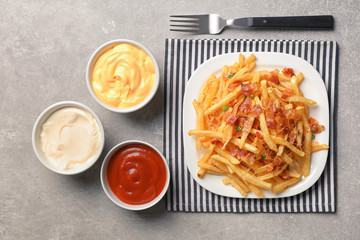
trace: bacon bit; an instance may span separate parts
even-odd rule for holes
[[[266,75],[264,77],[265,80],[270,81],[276,84],[279,84],[279,80],[277,74],[273,72],[270,72],[270,76]]]
[[[239,132],[238,132],[233,136],[236,138],[238,138],[242,136],[243,132],[241,131]]]
[[[266,119],[267,127],[272,129],[276,129],[277,123],[276,124],[274,113],[270,111],[266,111],[265,113]]]
[[[237,147],[238,148],[235,148],[229,152],[230,154],[238,159],[239,159],[245,154],[244,150],[241,149]]]
[[[220,147],[224,146],[223,145],[222,141],[218,139],[215,139],[211,141],[211,143]]]
[[[319,122],[315,119],[311,117],[309,119],[309,124],[317,125],[318,123]]]
[[[259,129],[260,125],[260,121],[257,119],[254,120],[253,128],[255,129]]]
[[[233,99],[228,105],[230,107],[232,107],[238,102],[237,99]]]
[[[313,133],[317,133],[318,132],[318,128],[317,125],[310,125],[311,132]]]
[[[224,117],[224,121],[228,123],[227,124],[231,125],[235,125],[234,124],[238,118],[238,116],[231,114],[229,114],[225,119],[225,115]]]
[[[282,71],[282,73],[286,76],[291,78],[291,77],[295,75],[293,69],[291,68],[284,68]]]
[[[239,118],[239,124],[242,128],[243,126],[247,120],[247,117],[242,116],[240,117]]]
[[[253,93],[255,93],[259,90],[260,86],[259,83],[252,83],[251,85]]]
[[[230,92],[234,90],[239,84],[240,83],[230,83],[228,86],[227,90]]]
[[[325,127],[322,125],[318,125],[318,132],[316,133],[320,133],[325,130]]]
[[[292,90],[286,88],[284,92],[281,97],[283,99],[285,99],[295,94],[294,93]]]
[[[264,105],[267,110],[273,112],[273,113],[277,112],[278,108],[277,110],[275,103],[271,98],[267,98],[265,101],[265,104]]]
[[[277,156],[275,155],[278,154],[274,151],[268,148],[267,144],[265,150],[266,148],[266,150],[265,154],[267,159],[272,159]]]
[[[251,84],[241,84],[243,94],[246,96],[250,96],[255,93],[259,90],[259,84],[257,83],[253,83]]]
[[[266,165],[265,169],[270,172],[273,171],[274,167],[273,164],[269,164],[267,165]]]
[[[259,116],[262,110],[261,106],[257,104],[254,106],[252,113],[251,111],[252,116],[257,117]]]
[[[310,118],[309,120],[310,128],[312,133],[320,133],[326,128],[322,125],[319,125],[317,120],[313,118]]]
[[[249,162],[252,166],[254,164],[255,160],[255,155],[253,153],[249,152],[248,153],[245,158],[246,158],[247,162]]]
[[[289,129],[293,129],[295,127],[295,123],[293,119],[286,119],[284,120],[286,127],[288,127]]]
[[[262,140],[263,139],[264,139],[263,135],[258,132],[257,131],[255,135],[258,137],[258,138]]]
[[[283,117],[282,119],[280,116],[278,120],[277,118],[277,135],[281,135],[286,134],[289,130],[285,125]]]
[[[297,137],[297,129],[295,128],[290,132],[289,137],[289,141],[291,144],[295,144],[294,143]]]
[[[274,161],[273,159],[273,164],[274,164],[276,169],[280,169],[285,162],[284,163],[284,159],[283,161],[279,156],[275,156]]]
[[[281,174],[278,175],[283,178],[285,180],[290,179],[290,175],[288,170],[284,170]]]
[[[242,91],[245,96],[250,96],[252,93],[252,89],[250,84],[241,84]]]
[[[245,113],[249,113],[251,110],[251,99],[247,98],[246,100],[242,102],[239,108],[239,111]]]
[[[295,111],[292,109],[288,109],[283,111],[283,116],[284,114],[285,118],[290,119],[295,119],[296,115]]]
[[[251,130],[253,122],[249,120],[248,119],[245,123],[243,128],[242,129],[243,132],[249,133]]]

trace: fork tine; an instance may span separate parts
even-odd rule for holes
[[[177,18],[197,18],[202,15],[170,15],[170,17]]]
[[[200,21],[196,20],[170,20],[170,22],[171,22],[178,23],[176,22],[183,23],[197,23]]]
[[[174,25],[175,24],[170,24],[170,27],[183,27],[193,29],[198,29],[199,25],[184,25],[180,24]]]
[[[199,30],[191,29],[170,29],[170,31],[183,32],[190,32],[197,33],[198,31]]]

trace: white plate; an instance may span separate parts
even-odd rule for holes
[[[208,60],[198,67],[191,77],[186,87],[183,105],[183,132],[185,159],[189,170],[193,178],[204,188],[216,194],[231,197],[242,198],[240,193],[232,187],[222,183],[222,176],[219,176],[207,174],[202,180],[196,176],[199,169],[197,166],[197,161],[205,151],[196,151],[196,140],[195,136],[188,136],[188,131],[192,129],[196,129],[196,113],[192,104],[193,99],[197,99],[203,85],[211,74],[218,74],[224,65],[231,65],[238,60],[239,53],[231,53],[217,56]],[[295,73],[302,72],[304,75],[304,79],[299,88],[303,91],[305,97],[312,99],[318,103],[315,107],[309,107],[310,111],[310,116],[318,120],[320,124],[325,126],[325,130],[321,134],[317,134],[315,140],[322,144],[329,144],[329,109],[327,92],[322,78],[313,66],[304,60],[295,56],[281,53],[253,52],[257,58],[256,62],[257,66],[255,70],[270,70],[277,69],[282,70],[284,67],[293,68]],[[324,169],[327,160],[328,150],[313,153],[311,157],[311,169],[310,174],[307,178],[303,178],[299,183],[283,192],[278,194],[274,194],[269,191],[263,191],[264,198],[276,198],[293,196],[302,192],[309,188],[318,180]],[[247,198],[258,198],[254,193],[250,193]],[[247,58],[252,52],[241,53]]]

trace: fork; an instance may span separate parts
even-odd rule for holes
[[[255,17],[231,19],[228,20],[224,19],[218,14],[204,14],[200,15],[170,15],[170,31],[187,32],[202,34],[219,34],[225,27],[237,27],[260,28],[281,28],[304,29],[332,29],[334,24],[334,20],[333,16],[329,15],[307,16],[298,16],[276,17]]]

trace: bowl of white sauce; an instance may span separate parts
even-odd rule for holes
[[[37,119],[34,125],[32,135],[32,142],[34,151],[41,163],[49,169],[57,173],[65,175],[72,175],[80,173],[88,169],[97,161],[101,154],[104,147],[105,139],[104,130],[101,122],[98,116],[87,106],[78,102],[70,101],[62,101],[54,104],[45,109]]]

